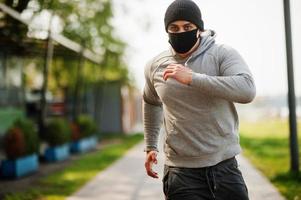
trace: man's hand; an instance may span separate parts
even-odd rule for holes
[[[173,78],[177,80],[179,82],[188,85],[186,84],[190,84],[192,81],[192,75],[193,71],[189,68],[182,66],[184,65],[178,64],[169,64],[164,71],[163,75],[163,79],[166,81],[169,78]]]
[[[147,152],[145,164],[145,168],[147,172],[148,176],[155,178],[159,178],[158,175],[158,173],[153,171],[152,168],[153,163],[156,164],[157,164],[157,152],[155,151],[150,151],[148,152]]]

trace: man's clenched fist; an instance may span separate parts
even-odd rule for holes
[[[191,69],[180,64],[171,64],[167,66],[163,73],[163,78],[165,81],[169,78],[172,78],[183,84],[187,85],[191,83],[192,81],[192,75],[193,71]]]

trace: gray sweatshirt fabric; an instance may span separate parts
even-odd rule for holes
[[[174,53],[172,49],[163,52],[148,62],[145,68],[145,79],[146,81],[143,93],[143,116],[146,151],[153,150],[158,151],[157,144],[161,126],[163,122],[165,133],[164,144],[165,164],[169,166],[185,167],[194,168],[212,166],[226,159],[233,157],[241,152],[238,131],[239,122],[234,103],[248,103],[252,101],[255,96],[256,91],[252,75],[246,63],[237,51],[226,45],[215,44],[215,39],[216,35],[211,31],[204,31],[202,35],[201,43],[196,51],[187,59],[182,59]],[[180,63],[193,70],[192,83],[188,85],[183,84],[174,79],[170,78],[164,81],[163,76],[164,69],[171,63]]]

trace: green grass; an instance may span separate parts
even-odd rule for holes
[[[39,186],[36,187],[26,192],[15,194],[6,195],[5,200],[30,200],[34,199],[45,200],[43,199],[52,200],[60,200],[64,199],[68,196],[75,192],[91,179],[98,173],[103,170],[110,165],[119,158],[130,148],[139,142],[143,139],[143,134],[134,134],[136,135],[117,137],[113,137],[114,139],[118,138],[121,142],[121,143],[110,145],[106,147],[100,151],[84,155],[79,159],[75,161],[69,166],[63,170],[55,173],[39,181]]]
[[[288,140],[289,130],[287,121],[277,120],[268,120],[260,122],[245,122],[241,123],[240,129],[241,135],[241,144],[243,148],[243,153],[259,170],[263,172],[285,197],[289,200],[301,199],[301,174],[292,174],[289,172],[290,166],[289,144]],[[299,130],[299,144],[301,144],[300,129]],[[301,125],[300,121],[298,124]],[[300,153],[301,156],[301,150]]]

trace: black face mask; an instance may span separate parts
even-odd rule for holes
[[[197,34],[198,29],[196,29],[191,31],[179,33],[168,33],[169,37],[169,42],[173,48],[177,53],[185,53],[189,51],[196,43],[198,39]]]

